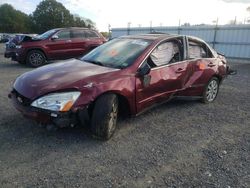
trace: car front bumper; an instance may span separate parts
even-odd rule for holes
[[[67,112],[57,112],[33,107],[29,104],[27,104],[27,102],[25,98],[14,91],[13,91],[8,94],[8,98],[10,98],[14,107],[25,117],[29,119],[35,120],[37,123],[45,125],[53,124],[54,125],[61,128],[64,127],[70,127],[68,126],[74,127],[76,124],[86,122],[89,118],[87,107],[83,108],[79,109],[81,110],[73,111],[71,110]]]
[[[10,58],[14,61],[25,61],[25,56],[23,55],[24,53],[23,49],[6,49],[5,54],[4,52],[4,57],[6,58]]]

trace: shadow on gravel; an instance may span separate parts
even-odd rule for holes
[[[19,70],[19,68],[26,69],[30,69],[31,70],[35,68],[32,68],[24,64],[20,64],[16,62],[3,62],[5,63],[1,63],[0,67],[3,68],[9,68],[13,69],[14,67],[14,69],[18,68]]]
[[[70,144],[79,143],[77,142],[85,143],[83,142],[92,143],[101,143],[101,141],[96,139],[92,137],[91,133],[87,125],[84,127],[77,125],[73,128],[61,128],[54,131],[47,131],[45,127],[40,127],[36,122],[27,119],[18,114],[20,112],[16,112],[15,114],[3,117],[5,118],[1,123],[1,128],[6,128],[6,132],[2,138],[4,142],[11,142],[11,140],[19,140],[19,143],[21,143],[28,139],[29,141],[34,143],[42,141],[45,146],[60,141],[61,147],[65,147],[65,145],[69,146]],[[171,101],[153,108],[150,110],[142,114],[137,117],[128,117],[120,118],[118,121],[117,129],[128,129],[125,131],[130,131],[135,127],[130,124],[135,124],[140,123],[141,119],[145,119],[146,120],[150,118],[150,113],[156,113],[167,110],[171,110],[173,108],[185,108],[182,106],[189,106],[193,105],[195,108],[195,104],[199,103],[197,100],[191,99],[182,100],[178,99],[173,99]],[[118,130],[115,135],[117,134],[120,135]],[[11,133],[11,137],[9,136]]]

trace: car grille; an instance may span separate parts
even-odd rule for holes
[[[14,89],[12,91],[13,96],[17,99],[18,102],[24,106],[29,106],[30,105],[32,101],[26,97],[25,97],[19,93]]]

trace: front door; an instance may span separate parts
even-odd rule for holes
[[[71,55],[72,51],[70,32],[69,30],[62,30],[54,35],[58,37],[53,39],[53,37],[51,38],[46,46],[49,50],[47,51],[49,52],[48,55],[50,59],[64,59],[69,58],[73,55]]]
[[[177,40],[177,39],[162,43],[156,47],[147,59],[142,65],[143,67],[146,62],[151,68],[150,72],[146,75],[142,76],[138,76],[136,79],[136,97],[137,113],[138,113],[151,106],[155,104],[160,103],[166,100],[184,87],[189,78],[190,74],[191,68],[188,61],[183,60],[185,50],[181,49],[183,45],[182,44],[182,40]]]

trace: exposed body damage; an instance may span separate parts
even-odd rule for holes
[[[137,115],[156,104],[164,102],[176,96],[195,96],[201,99],[206,103],[213,102],[217,95],[220,84],[229,72],[229,68],[224,57],[218,54],[213,50],[203,41],[196,38],[174,35],[139,35],[135,36],[122,37],[111,41],[93,51],[80,59],[73,59],[55,64],[46,66],[24,74],[17,78],[13,86],[13,90],[9,95],[13,102],[16,108],[26,116],[44,124],[54,124],[60,127],[72,126],[80,122],[86,124],[91,124],[91,129],[96,136],[106,139],[111,137],[115,129],[117,114],[125,112],[130,115]],[[62,107],[58,102],[59,110],[49,110],[56,108],[57,103],[50,102],[54,95],[63,96],[73,95],[74,101],[64,102]],[[176,48],[172,51],[171,52],[171,48]],[[163,61],[168,58],[167,62]]]

